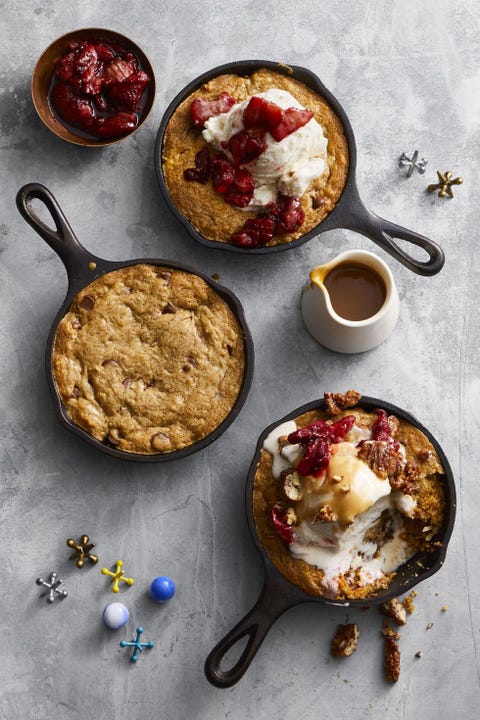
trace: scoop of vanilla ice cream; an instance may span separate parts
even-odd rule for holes
[[[303,498],[294,505],[298,523],[295,527],[295,539],[289,546],[290,555],[324,571],[324,578],[322,582],[328,593],[334,596],[338,590],[338,575],[356,570],[360,572],[359,580],[361,584],[366,584],[397,569],[411,554],[404,536],[401,515],[412,516],[415,508],[415,499],[398,492],[392,493],[388,478],[384,480],[378,477],[363,459],[358,457],[358,439],[368,439],[371,430],[355,424],[347,436],[346,441],[331,445],[331,455],[327,469],[320,477],[302,477]],[[296,423],[289,421],[274,429],[265,440],[263,447],[273,455],[273,477],[279,478],[281,471],[287,467],[296,464],[301,457],[301,446],[279,444],[278,439],[296,430]],[[367,531],[377,523],[386,510],[390,514],[391,534],[382,544],[365,539]],[[329,505],[336,516],[335,522],[319,522],[315,519],[320,507]]]
[[[246,209],[260,208],[275,200],[278,192],[284,195],[299,197],[306,191],[312,180],[323,175],[327,167],[327,142],[320,124],[313,117],[308,123],[278,142],[267,132],[265,136],[266,149],[260,156],[245,166],[253,176],[255,183],[254,197]],[[225,145],[232,135],[244,129],[243,120],[243,112],[250,99],[244,101],[235,105],[227,112],[208,119],[202,134],[204,139],[217,150],[228,155]],[[256,95],[285,109],[293,107],[303,109],[302,105],[287,91],[273,88]]]

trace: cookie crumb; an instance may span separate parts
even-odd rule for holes
[[[417,651],[415,654],[415,658],[420,658],[422,657],[422,653],[421,651]]]
[[[433,622],[431,622],[427,624],[426,629],[426,630],[430,630],[433,626]]]
[[[441,612],[444,613],[448,611],[448,607],[447,605],[443,605],[441,608]]]

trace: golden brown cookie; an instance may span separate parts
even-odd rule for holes
[[[186,447],[208,436],[229,414],[238,396],[244,375],[244,334],[230,307],[203,279],[194,274],[167,267],[139,264],[108,273],[94,281],[79,293],[59,325],[55,336],[52,365],[55,383],[71,420],[97,440],[107,442],[121,451],[146,454],[169,453]]]

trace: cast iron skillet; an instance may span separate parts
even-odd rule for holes
[[[355,174],[357,152],[353,131],[347,116],[341,105],[314,73],[300,66],[289,66],[276,62],[260,60],[249,60],[229,63],[215,68],[203,74],[186,86],[173,100],[168,107],[162,120],[158,131],[155,150],[155,166],[160,189],[168,206],[173,213],[184,225],[195,240],[207,247],[255,255],[284,251],[300,245],[325,231],[340,228],[356,231],[366,236],[412,271],[425,276],[434,275],[442,269],[444,262],[444,255],[442,250],[436,243],[421,235],[383,219],[367,209],[362,202],[356,185]],[[349,151],[349,168],[346,183],[338,202],[332,212],[318,225],[294,241],[273,246],[248,249],[231,244],[212,241],[207,239],[197,231],[175,205],[169,193],[163,173],[162,158],[163,139],[168,122],[177,108],[188,96],[214,77],[225,74],[249,75],[261,68],[267,68],[275,72],[289,76],[303,83],[325,99],[340,119],[347,139]],[[428,261],[417,260],[406,252],[395,242],[394,237],[424,248],[429,257]]]
[[[369,600],[334,601],[309,595],[285,578],[275,567],[260,541],[256,528],[252,504],[254,478],[264,440],[271,431],[282,423],[312,410],[325,407],[324,400],[317,400],[298,408],[265,429],[260,436],[249,472],[246,487],[246,510],[249,529],[264,562],[265,574],[263,587],[258,601],[242,620],[220,641],[207,657],[205,664],[205,672],[208,680],[217,687],[226,688],[239,681],[249,666],[272,624],[288,609],[302,603],[313,602],[330,605],[363,607],[377,605],[406,592],[439,570],[445,559],[447,547],[453,528],[456,509],[456,494],[453,474],[444,452],[430,432],[409,413],[393,405],[374,398],[362,397],[358,406],[370,411],[380,408],[408,422],[425,434],[437,452],[445,471],[444,484],[446,506],[443,524],[437,537],[442,545],[432,553],[418,553],[400,568],[395,578],[387,589]],[[221,663],[226,653],[239,641],[248,636],[248,642],[236,664],[228,670],[221,670]]]
[[[218,284],[210,277],[182,263],[156,258],[143,258],[120,262],[109,261],[98,257],[89,252],[80,244],[52,193],[45,187],[36,183],[30,183],[19,189],[16,200],[18,209],[24,218],[60,257],[66,268],[68,279],[68,290],[64,301],[56,316],[50,331],[46,348],[46,371],[48,383],[57,416],[62,425],[95,447],[112,456],[123,459],[141,462],[157,462],[182,458],[204,448],[219,437],[233,421],[240,411],[246,399],[252,382],[254,366],[254,352],[253,341],[245,319],[242,306],[237,297],[230,290]],[[58,393],[53,377],[52,362],[53,342],[58,325],[68,310],[75,296],[95,279],[109,272],[138,264],[148,264],[165,266],[195,274],[203,279],[230,307],[241,327],[245,342],[245,370],[242,385],[236,401],[230,413],[214,431],[199,441],[187,447],[170,453],[146,454],[131,453],[119,450],[112,445],[96,440],[70,419]],[[32,207],[33,198],[42,201],[47,208],[55,224],[56,230],[53,230],[40,219]]]

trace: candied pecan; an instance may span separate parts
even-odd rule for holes
[[[349,624],[339,624],[335,635],[331,642],[331,654],[336,657],[346,657],[352,655],[357,648],[358,644],[359,632],[358,628],[356,624],[351,623]]]
[[[397,631],[392,628],[387,621],[384,621],[383,626],[381,632],[384,637],[390,637],[396,639],[394,640],[399,640],[401,636],[400,635]]]
[[[323,505],[315,517],[313,523],[326,522],[328,523],[337,521],[337,515],[329,505]]]
[[[385,636],[384,665],[386,680],[393,683],[398,681],[400,674],[400,651],[398,645],[398,641],[393,637]]]
[[[296,502],[301,500],[303,497],[303,493],[299,473],[293,468],[289,468],[281,472],[280,477],[282,484],[281,488],[283,496],[288,500]]]
[[[389,477],[390,483],[393,490],[399,490],[408,495],[415,493],[417,486],[417,482],[419,471],[418,466],[410,460],[405,463],[399,463],[398,467],[393,475]]]
[[[367,440],[361,443],[358,453],[358,456],[366,461],[369,466],[379,478],[384,479],[396,472],[398,463],[398,455],[394,450],[391,443],[385,441],[373,440]]]
[[[405,608],[401,602],[396,598],[394,598],[382,604],[380,608],[383,613],[389,617],[398,625],[405,625],[407,621],[407,613]]]
[[[331,393],[325,392],[324,396],[327,412],[330,416],[334,416],[340,413],[341,411],[354,406],[358,403],[361,398],[361,394],[352,389],[343,393]]]

